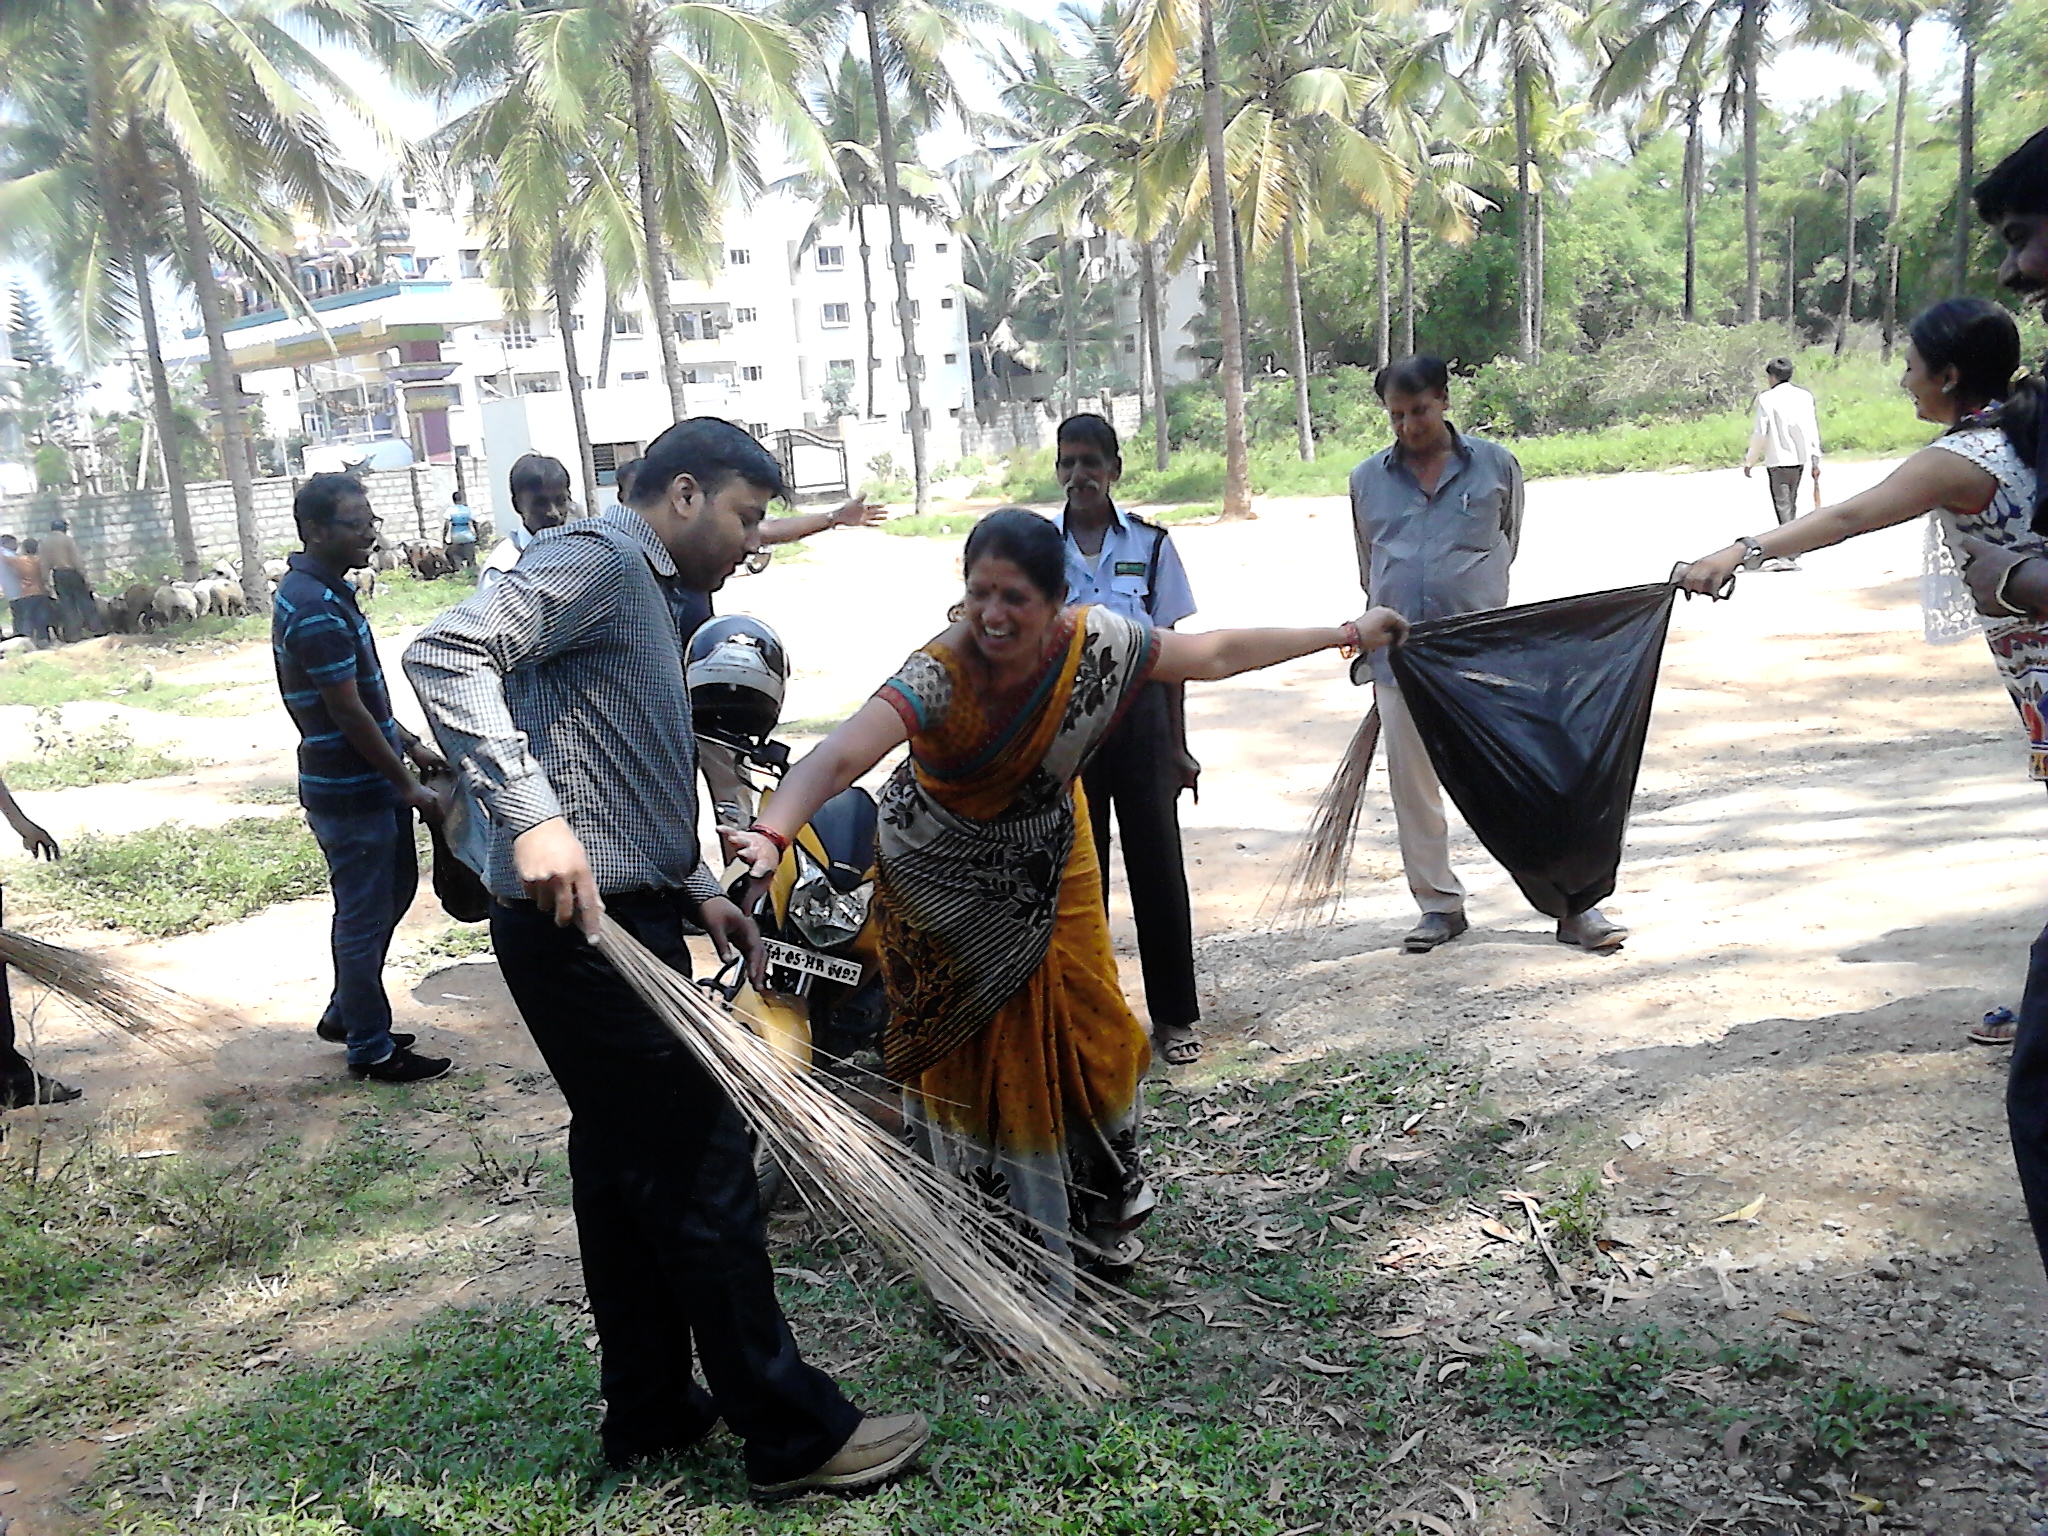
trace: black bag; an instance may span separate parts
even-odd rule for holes
[[[1561,920],[1592,908],[1613,892],[1676,587],[1667,583],[1622,589],[1415,624],[1407,641],[1389,652],[1390,665],[1441,782],[1473,831],[1539,911]]]

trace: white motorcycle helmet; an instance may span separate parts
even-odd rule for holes
[[[740,748],[755,747],[772,733],[779,721],[789,669],[786,653],[777,633],[762,621],[745,615],[714,617],[697,630],[689,643],[686,673],[695,731]]]

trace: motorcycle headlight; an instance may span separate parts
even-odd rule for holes
[[[799,871],[787,906],[788,920],[818,949],[829,949],[854,939],[866,924],[874,893],[873,882],[864,882],[851,892],[840,892],[831,883],[825,869],[799,847]]]

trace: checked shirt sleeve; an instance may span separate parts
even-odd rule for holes
[[[405,651],[403,665],[445,755],[456,764],[492,819],[515,835],[564,814],[562,804],[514,719],[505,694],[505,678],[513,669],[571,651],[599,632],[622,581],[620,553],[602,539],[565,536],[549,540],[545,552],[533,552],[492,587],[441,615]]]

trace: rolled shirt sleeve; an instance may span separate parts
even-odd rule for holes
[[[1156,627],[1170,628],[1190,617],[1197,611],[1195,599],[1182,562],[1170,535],[1164,535],[1159,555],[1155,584],[1151,593],[1151,620]]]

